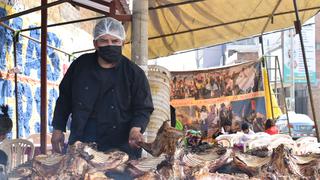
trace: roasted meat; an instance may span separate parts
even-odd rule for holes
[[[24,166],[18,168],[13,171],[19,177],[26,179],[26,178],[46,180],[78,180],[82,179],[91,180],[104,180],[109,178],[103,174],[108,170],[112,169],[124,163],[128,160],[128,156],[126,153],[118,151],[114,151],[106,153],[98,152],[85,143],[77,142],[73,145],[69,146],[68,150],[66,155],[55,154],[49,155],[41,155],[37,156],[29,163],[29,167]]]
[[[282,144],[277,147],[278,148],[273,149],[273,151],[270,162],[265,165],[262,167],[262,171],[266,173],[266,174],[270,174],[271,173],[274,177],[274,175],[278,177],[288,176],[301,178],[303,177],[303,175],[300,170],[299,166],[297,163],[296,158],[292,155],[291,151]]]
[[[176,148],[176,144],[178,140],[182,137],[183,137],[183,132],[180,131],[175,129],[176,128],[171,127],[167,121],[165,121],[160,128],[157,133],[156,138],[153,143],[140,142],[140,144],[139,144],[142,148],[153,156],[156,157],[160,156],[163,153],[168,155],[172,157],[174,156]]]

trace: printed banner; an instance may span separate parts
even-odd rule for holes
[[[255,61],[234,66],[197,71],[179,72],[171,72],[171,105],[175,107],[177,118],[183,125],[185,130],[189,129],[200,130],[203,138],[209,138],[217,134],[222,129],[228,132],[235,132],[241,130],[241,124],[245,122],[255,131],[264,131],[264,123],[266,119],[265,94],[263,84],[263,79],[260,61]]]
[[[306,77],[303,59],[300,42],[299,36],[294,34],[294,30],[288,31],[290,30],[284,32],[284,44],[283,48],[284,60],[284,83],[290,83],[294,80],[295,83],[307,83]],[[311,25],[305,26],[302,29],[303,40],[305,48],[306,57],[309,74],[310,79],[311,83],[316,83],[316,66],[315,43],[315,24]],[[293,68],[293,72],[291,71]]]

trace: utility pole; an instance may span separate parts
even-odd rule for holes
[[[132,3],[132,35],[131,54],[131,58],[133,62],[134,62],[142,68],[147,76],[148,78],[148,0],[133,0]],[[148,126],[147,129],[145,133],[144,132],[145,140],[148,141]],[[142,153],[142,157],[147,157],[147,154],[144,150]],[[152,121],[152,118],[150,118],[150,121]]]
[[[133,4],[132,35],[131,58],[134,62],[142,68],[145,72],[147,75],[148,69],[148,0],[133,0]]]
[[[289,30],[290,38],[290,58],[291,74],[292,82],[291,80],[290,96],[291,100],[290,98],[290,105],[291,105],[290,109],[293,111],[295,111],[295,84],[294,67],[294,34],[292,29]]]

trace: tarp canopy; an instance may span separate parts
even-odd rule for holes
[[[96,12],[108,15],[110,15],[112,10],[111,11],[113,5],[112,2],[114,3],[114,7],[115,7],[114,11],[115,11],[114,13],[119,15],[120,14],[124,15],[125,14],[130,14],[129,6],[128,5],[126,1],[127,0],[113,0],[115,1],[109,0],[71,0],[70,2],[73,4],[92,10]]]
[[[149,48],[149,59],[153,59],[159,57],[172,55],[176,52],[215,45],[237,40],[257,35],[263,33],[290,27],[294,24],[295,18],[293,0],[149,0],[148,42]],[[297,0],[297,5],[299,10],[300,20],[304,22],[316,14],[320,8],[320,0]],[[131,46],[130,42],[131,36],[131,23],[128,24],[127,31],[127,42],[125,46],[124,52],[129,58],[131,53]]]

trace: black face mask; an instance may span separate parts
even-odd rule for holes
[[[122,46],[117,46],[107,45],[109,46],[104,46],[98,47],[98,51],[97,49],[98,54],[102,59],[108,63],[115,63],[119,62],[122,56]]]

